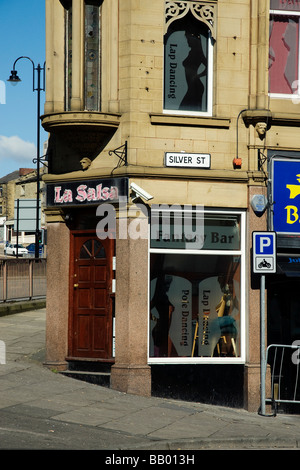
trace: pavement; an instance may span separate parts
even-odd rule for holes
[[[234,409],[192,402],[153,397],[148,398],[124,393],[69,377],[48,369],[43,364],[45,348],[45,308],[41,308],[0,316],[0,450],[39,450],[104,450],[114,459],[124,451],[170,452],[174,451],[183,453],[202,450],[300,450],[300,415],[289,415],[263,416],[240,409]]]

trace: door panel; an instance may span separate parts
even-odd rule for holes
[[[79,265],[78,268],[78,280],[82,282],[85,281],[90,282],[90,272],[91,274],[90,268],[89,266],[85,266]]]
[[[100,353],[102,355],[106,352],[103,350],[103,346],[105,343],[105,318],[100,316],[96,316],[94,320],[94,339],[93,337],[94,343],[94,349]]]
[[[111,288],[112,270],[113,240],[108,238],[100,241],[94,233],[80,232],[72,232],[71,254],[73,258],[71,262],[70,309],[69,350],[69,356],[76,358],[112,359],[112,321]]]
[[[79,315],[77,319],[77,330],[78,328],[77,346],[78,350],[83,351],[88,351],[90,342],[89,329],[89,318],[85,316],[81,315]]]
[[[104,266],[95,266],[95,280],[98,281],[104,281],[105,283],[107,276],[106,267]]]
[[[104,289],[95,289],[94,292],[94,308],[103,309],[103,305],[105,305],[106,290]]]

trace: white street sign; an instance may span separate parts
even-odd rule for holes
[[[165,163],[166,167],[181,167],[202,168],[210,168],[210,154],[187,153],[183,152],[165,152]]]

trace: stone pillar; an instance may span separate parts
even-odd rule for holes
[[[244,379],[244,407],[249,411],[256,412],[260,405],[260,281],[259,276],[252,276],[251,248],[252,246],[252,231],[262,231],[266,230],[266,214],[260,217],[257,217],[250,206],[251,197],[255,194],[265,194],[266,190],[263,186],[249,186],[249,207],[248,230],[248,237],[247,244],[249,248],[248,252],[249,254],[248,278],[250,282],[248,288],[248,316],[246,326],[246,332],[248,333],[245,370]]]
[[[269,39],[269,0],[259,0],[257,7],[258,7],[258,33],[257,56],[257,99],[256,108],[261,109],[268,109],[268,81]]]
[[[128,221],[125,212],[117,221],[119,235],[121,223],[127,232],[127,236],[123,233],[124,238],[120,238],[117,232],[116,249],[116,301],[115,324],[115,364],[111,370],[111,388],[128,393],[145,396],[151,396],[151,368],[147,365],[148,325],[148,239],[135,239],[130,236],[130,224],[134,223],[133,219]]]
[[[46,317],[46,355],[45,366],[59,370],[64,370],[68,367],[65,359],[68,352],[68,327],[69,305],[69,248],[70,242],[68,229],[64,223],[56,221],[47,224],[47,294]],[[52,218],[58,220],[57,215]]]
[[[248,238],[247,243],[249,256],[248,275],[249,282],[248,293],[248,313],[246,329],[248,335],[244,381],[244,407],[249,411],[257,411],[261,402],[260,391],[260,307],[260,281],[259,276],[252,276],[252,262],[251,258],[252,236],[252,231],[263,231],[267,229],[266,213],[261,217],[257,217],[250,206],[251,197],[255,194],[266,194],[265,183],[252,181],[249,187],[249,197]],[[271,114],[268,108],[268,65],[269,43],[269,10],[270,4],[269,0],[251,0],[250,6],[251,18],[251,54],[250,59],[251,75],[249,99],[249,105],[251,109],[246,112],[243,117],[247,127],[252,124],[254,128],[257,123],[265,123],[267,131],[271,123]],[[264,139],[265,135],[258,136],[254,133],[250,133],[250,146],[254,150],[249,152],[251,159],[249,170],[256,171],[257,148],[262,148],[264,144],[259,141]]]
[[[268,75],[269,39],[269,12],[270,0],[251,0],[250,7],[250,27],[251,31],[250,40],[250,68],[251,72],[250,76],[249,109],[268,109]]]
[[[119,113],[119,50],[118,46],[119,34],[119,4],[118,0],[111,0],[108,2],[103,2],[101,9],[101,43],[106,46],[101,49],[101,67],[105,72],[106,79],[101,81],[101,111],[104,112]]]
[[[59,1],[46,0],[45,6],[46,10],[46,77],[46,99],[44,109],[45,114],[64,111],[65,76],[65,44],[64,40],[65,34],[64,13],[64,9]]]

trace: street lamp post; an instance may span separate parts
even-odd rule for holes
[[[32,64],[33,68],[33,91],[37,91],[37,157],[33,161],[34,163],[36,159],[37,178],[36,201],[36,219],[35,242],[35,258],[39,258],[39,250],[40,228],[40,215],[39,211],[40,199],[40,95],[41,91],[45,91],[45,63],[42,68],[39,63],[36,67],[32,59],[26,56],[21,56],[15,60],[11,74],[8,80],[11,84],[16,84],[22,80],[17,76],[17,72],[15,69],[16,63],[21,59],[25,59],[29,60]],[[43,72],[43,83],[41,87],[41,72]],[[37,75],[37,85],[36,80],[35,75]]]

